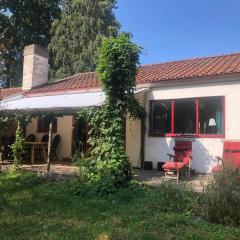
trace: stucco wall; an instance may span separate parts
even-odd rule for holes
[[[73,117],[71,116],[65,116],[61,118],[58,118],[57,123],[57,132],[53,134],[53,138],[56,134],[59,134],[61,136],[61,140],[57,150],[57,152],[59,160],[61,160],[65,158],[70,158],[72,153],[71,154],[72,140],[72,125]],[[32,121],[27,127],[26,131],[26,135],[33,134],[36,136],[36,140],[38,140],[40,141],[43,135],[48,134],[46,133],[38,133],[37,130],[37,119],[33,119]]]
[[[141,151],[141,121],[139,120],[129,120],[129,118],[126,122],[126,152],[129,158],[130,162],[133,167],[140,167],[141,159],[140,153]]]
[[[192,167],[198,172],[203,173],[211,171],[212,166],[216,163],[214,160],[215,156],[222,156],[223,142],[226,139],[236,139],[240,140],[240,81],[233,81],[235,82],[215,83],[205,83],[201,85],[190,84],[182,86],[171,86],[158,88],[154,88],[147,93],[146,109],[148,114],[146,121],[145,146],[145,161],[153,161],[155,168],[158,161],[166,161],[167,159],[166,153],[171,153],[174,145],[174,138],[156,137],[149,137],[149,100],[174,99],[213,96],[225,96],[225,139],[217,138],[193,138],[193,156]]]
[[[126,125],[126,152],[129,158],[129,160],[132,166],[135,167],[141,167],[141,121],[139,120],[134,120],[127,118]],[[145,106],[145,96],[146,92],[140,92],[136,94],[136,98],[142,106]]]

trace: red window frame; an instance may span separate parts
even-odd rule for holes
[[[201,138],[225,138],[225,110],[226,112],[225,105],[225,96],[213,96],[212,98],[216,97],[220,97],[222,99],[223,113],[223,133],[221,134],[200,134],[199,131],[199,125],[198,127],[199,121],[199,101],[200,97],[198,98],[185,98],[181,100],[194,99],[195,99],[196,122],[196,134],[175,134],[174,131],[174,116],[175,108],[174,104],[177,99],[171,100],[172,101],[171,112],[171,133],[161,134],[155,134],[153,131],[153,102],[156,101],[169,101],[169,99],[155,100],[150,100],[150,104],[149,131],[149,136],[152,137],[174,137]],[[201,97],[201,99],[206,99],[212,97]]]

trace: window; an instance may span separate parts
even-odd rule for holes
[[[50,119],[46,116],[47,117],[39,117],[38,120],[38,132],[48,132],[49,130]],[[56,133],[57,131],[57,119],[54,119],[53,124],[53,132]]]
[[[150,101],[150,135],[167,136],[183,135],[206,136],[224,136],[224,97],[208,97],[204,98],[192,98],[188,99],[168,100],[164,100]]]
[[[171,101],[152,101],[152,126],[151,126],[153,135],[154,134],[164,134],[171,133]]]
[[[198,101],[199,117],[198,125],[200,134],[222,134],[224,133],[223,124],[223,102],[220,96],[215,98],[205,98],[201,99],[201,97]]]
[[[175,100],[174,103],[174,133],[179,134],[196,134],[196,104],[194,99],[189,99],[185,100]]]

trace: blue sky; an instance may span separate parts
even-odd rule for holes
[[[122,26],[122,30],[133,33],[133,41],[144,48],[141,58],[141,64],[155,63],[194,57],[217,55],[227,53],[236,52],[240,51],[240,0],[118,0],[118,9],[115,10],[116,15]]]

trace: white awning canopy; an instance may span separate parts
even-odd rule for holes
[[[42,112],[46,111],[47,112],[52,111],[57,112],[55,111],[64,112],[73,112],[83,107],[98,106],[102,105],[105,99],[105,94],[101,91],[96,92],[90,92],[74,93],[58,94],[60,95],[30,96],[18,95],[11,98],[11,97],[0,102],[0,110],[13,111],[36,112]],[[148,90],[145,88],[135,90],[135,94]]]

